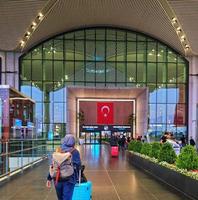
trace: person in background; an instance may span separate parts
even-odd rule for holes
[[[118,139],[115,135],[114,132],[111,136],[110,141],[110,146],[118,146]]]
[[[193,138],[192,137],[191,135],[190,140],[189,142],[191,146],[195,146],[196,144]]]
[[[182,137],[180,139],[181,143],[181,147],[187,146],[186,145],[186,139],[184,135],[182,135]]]
[[[56,192],[57,194],[58,200],[72,200],[73,191],[78,178],[78,173],[81,166],[81,162],[80,155],[79,151],[74,147],[75,145],[75,139],[73,135],[72,134],[68,134],[63,138],[61,147],[56,149],[57,152],[72,152],[72,163],[74,168],[74,172],[73,175],[70,176],[69,179],[57,181],[59,182],[56,184],[55,185]],[[51,187],[51,181],[54,179],[49,175],[51,174],[48,174],[46,186],[49,188]]]
[[[163,136],[161,137],[160,142],[162,144],[166,142],[168,137],[168,134],[170,133],[166,132],[165,132]]]

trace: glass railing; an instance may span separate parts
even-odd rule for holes
[[[30,140],[26,139],[24,140],[18,140],[0,141],[0,181],[9,177],[13,175],[14,174],[21,172],[25,169],[32,166],[37,163],[47,158],[48,153],[50,153],[53,149],[52,145],[48,145],[46,140],[44,139],[32,139]]]

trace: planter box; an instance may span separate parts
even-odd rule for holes
[[[151,175],[155,178],[167,184],[190,198],[198,200],[198,181],[189,177],[172,170],[162,166],[136,155],[131,152],[128,151],[127,153],[127,157],[128,161],[130,164],[142,169]]]

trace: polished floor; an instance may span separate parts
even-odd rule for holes
[[[83,162],[86,166],[85,173],[89,180],[93,181],[93,200],[187,200],[187,198],[180,195],[176,192],[154,180],[148,175],[133,167],[129,166],[125,158],[125,152],[120,152],[119,158],[113,158],[109,156],[109,147],[106,145],[88,145],[79,147],[79,148]],[[19,176],[2,186],[0,186],[0,200],[56,200],[56,197],[54,188],[48,189],[45,186],[46,177],[48,172],[48,161],[44,161],[43,163]]]

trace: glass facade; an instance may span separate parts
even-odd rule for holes
[[[79,86],[112,87],[129,87],[133,88],[140,87],[148,87],[149,97],[148,130],[152,136],[159,137],[163,131],[171,131],[178,135],[183,133],[187,134],[187,85],[188,64],[186,60],[171,48],[156,40],[140,33],[114,28],[88,28],[63,34],[50,39],[35,47],[20,58],[20,90],[27,95],[36,101],[36,111],[37,131],[45,135],[50,132],[55,133],[64,133],[67,121],[66,116],[66,93],[65,87],[73,85]]]

